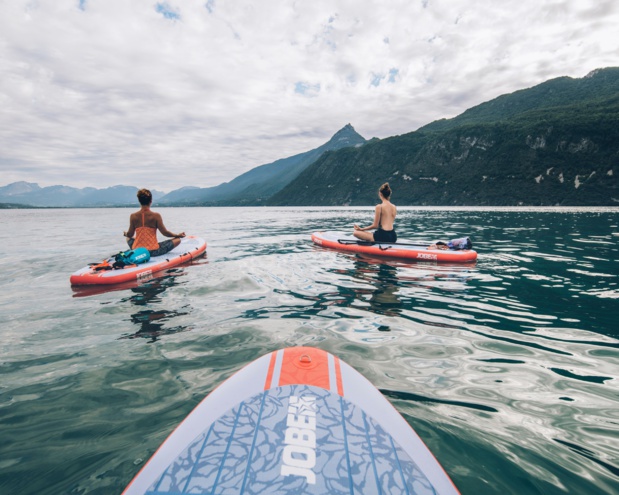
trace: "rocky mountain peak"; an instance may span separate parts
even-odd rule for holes
[[[327,145],[336,145],[339,149],[339,147],[355,145],[364,143],[366,140],[361,135],[357,133],[352,125],[349,123],[342,128],[334,134],[327,144]]]

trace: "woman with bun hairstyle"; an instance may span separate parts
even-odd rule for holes
[[[140,189],[137,193],[138,200],[141,206],[140,210],[130,215],[130,225],[128,230],[124,234],[128,244],[131,249],[136,249],[139,247],[144,247],[149,250],[151,256],[160,256],[167,253],[180,244],[180,239],[186,236],[184,232],[175,234],[167,230],[163,222],[161,214],[151,211],[152,199],[152,193],[147,189]],[[159,243],[157,237],[157,231],[167,237],[172,238]]]
[[[374,220],[371,226],[362,228],[355,224],[353,235],[359,239],[365,241],[381,243],[396,243],[397,237],[394,227],[394,222],[397,212],[396,206],[391,203],[390,199],[392,192],[388,183],[384,183],[379,189],[378,194],[382,203],[376,206]],[[376,229],[374,233],[366,231]]]

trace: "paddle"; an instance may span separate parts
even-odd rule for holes
[[[357,241],[348,239],[338,239],[338,243],[348,245],[352,245],[371,246],[377,244],[388,244],[398,246],[410,246],[422,248],[426,249],[430,245],[435,243],[429,242],[426,244],[417,244],[396,242],[394,243],[386,243],[366,241],[360,241],[362,240]]]

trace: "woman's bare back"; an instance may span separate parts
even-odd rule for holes
[[[384,230],[389,231],[394,229],[394,224],[395,218],[397,214],[397,210],[395,205],[388,201],[384,201],[383,203],[377,206],[380,212],[380,217],[379,226]]]

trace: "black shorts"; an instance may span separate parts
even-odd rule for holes
[[[160,256],[167,253],[173,249],[174,247],[173,241],[170,238],[159,243],[159,248],[155,250],[149,250],[151,257]],[[129,238],[127,242],[130,248],[133,248],[134,238]]]
[[[395,243],[397,240],[397,233],[393,230],[387,231],[379,228],[375,231],[373,235],[374,239],[374,242],[381,243]]]

